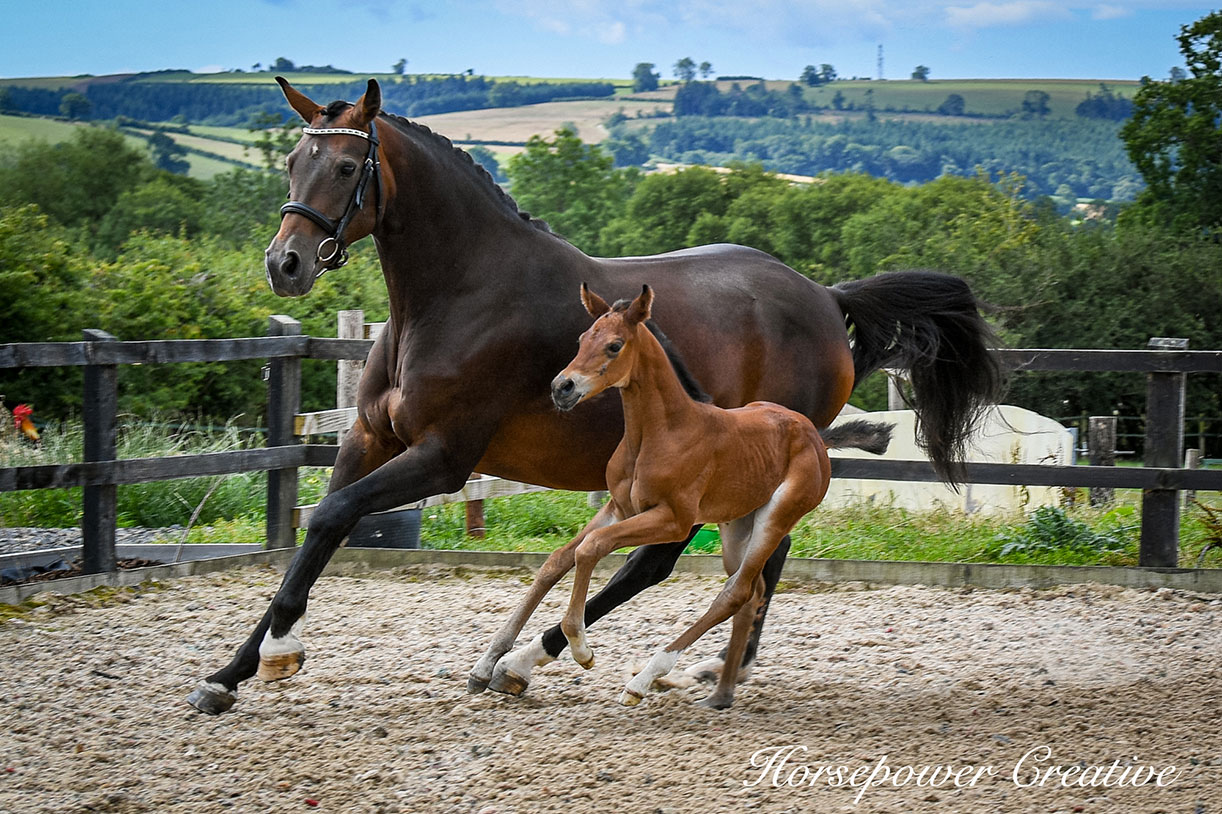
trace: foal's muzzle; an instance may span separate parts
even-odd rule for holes
[[[584,395],[577,386],[574,380],[561,374],[554,379],[551,386],[552,399],[556,407],[563,411],[572,410],[582,399]]]

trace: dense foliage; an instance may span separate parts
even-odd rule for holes
[[[931,181],[945,175],[973,176],[980,168],[995,176],[1017,172],[1027,179],[1027,195],[1054,195],[1066,199],[1083,197],[1130,201],[1140,188],[1140,179],[1117,136],[1119,124],[1106,120],[974,120],[951,123],[861,117],[832,123],[807,116],[787,119],[742,119],[690,116],[660,123],[644,134],[648,152],[663,159],[690,164],[725,165],[733,161],[755,161],[776,172],[813,175],[828,171],[864,173],[904,183]],[[634,133],[632,121],[613,126],[613,137],[622,138]]]
[[[1134,100],[1133,118],[1120,131],[1129,153],[1148,186],[1133,214],[1152,223],[1179,230],[1222,229],[1222,10],[1208,15],[1190,26],[1183,26],[1178,40],[1189,71],[1162,83],[1146,77]]]
[[[290,119],[293,115],[275,83],[229,83],[150,81],[148,75],[138,75],[126,81],[86,83],[84,93],[66,89],[55,90],[7,87],[4,102],[6,110],[46,115],[61,115],[65,97],[80,96],[88,106],[76,118],[107,120],[121,117],[152,122],[173,120],[212,125],[245,125],[270,111]],[[604,82],[557,82],[535,83],[501,82],[481,76],[456,75],[439,77],[413,76],[381,82],[385,110],[402,115],[417,116],[461,110],[519,106],[566,98],[605,97],[614,94],[614,85]],[[301,86],[304,93],[316,99],[355,99],[365,91],[365,80],[346,83]]]

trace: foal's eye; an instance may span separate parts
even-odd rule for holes
[[[340,172],[344,176],[351,176],[355,171],[356,165],[352,163],[346,163],[341,166]]]
[[[622,349],[624,343],[619,340],[615,340],[607,346],[606,352],[610,356],[616,356]]]

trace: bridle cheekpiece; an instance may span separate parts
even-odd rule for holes
[[[333,135],[340,134],[357,136],[369,141],[369,147],[360,176],[346,210],[340,219],[334,220],[307,204],[297,201],[288,201],[280,209],[281,219],[291,213],[298,214],[311,220],[327,232],[328,236],[318,245],[317,260],[323,265],[316,278],[331,270],[340,268],[348,262],[348,252],[343,236],[351,220],[364,205],[367,188],[372,178],[374,184],[375,218],[380,222],[381,214],[380,164],[378,156],[378,141],[375,122],[370,120],[370,132],[349,128],[302,128],[305,135]]]

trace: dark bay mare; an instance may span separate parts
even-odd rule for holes
[[[327,496],[310,519],[308,532],[267,611],[230,663],[202,681],[187,700],[205,713],[218,714],[233,706],[239,684],[257,674],[268,681],[292,676],[305,657],[297,632],[313,583],[361,516],[461,488],[473,471],[568,490],[602,490],[606,466],[624,431],[620,400],[610,393],[563,414],[552,405],[550,381],[574,354],[574,340],[592,321],[573,293],[583,281],[611,298],[633,297],[647,281],[659,294],[655,318],[715,404],[726,408],[770,400],[802,413],[821,429],[835,418],[857,382],[884,365],[910,369],[922,441],[940,475],[953,482],[971,429],[1000,392],[1001,372],[990,348],[991,334],[967,285],[956,277],[924,271],[890,273],[829,288],[812,283],[765,253],[735,245],[704,246],[651,257],[591,259],[522,211],[469,156],[426,128],[380,112],[381,90],[373,79],[358,102],[319,106],[278,77],[289,103],[309,126],[288,159],[289,195],[280,229],[266,252],[266,271],[273,290],[281,296],[305,296],[318,276],[343,264],[349,243],[372,234],[389,292],[390,318],[372,349],[359,386],[357,422],[340,449]],[[641,547],[586,607],[587,626],[670,573],[687,540]],[[786,539],[765,568],[766,596],[771,596],[788,549]],[[567,642],[558,625],[542,636],[547,654],[558,655]],[[754,657],[767,600],[755,620],[744,664]],[[492,677],[490,667],[472,672],[467,688],[480,692]]]

